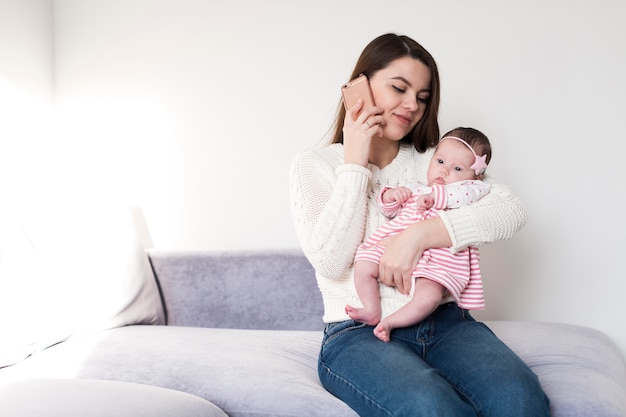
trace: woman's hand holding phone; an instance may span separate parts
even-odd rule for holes
[[[368,164],[371,139],[376,134],[381,134],[382,132],[379,125],[383,119],[378,116],[382,110],[376,107],[368,80],[365,75],[361,75],[342,86],[342,93],[346,116],[344,120],[343,134],[344,138],[344,162],[364,166]]]

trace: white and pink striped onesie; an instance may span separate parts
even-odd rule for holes
[[[412,196],[403,203],[383,203],[382,194],[391,187],[384,187],[377,198],[383,215],[393,219],[381,226],[359,246],[354,261],[369,261],[378,264],[385,248],[376,244],[382,240],[399,233],[413,223],[437,216],[440,210],[452,209],[475,202],[489,192],[489,185],[479,179],[443,185],[428,186],[419,184],[412,191]],[[457,304],[462,308],[473,310],[485,308],[483,287],[479,264],[480,258],[478,248],[471,246],[455,253],[447,248],[434,248],[424,251],[412,274],[413,278],[425,278],[430,279],[444,286]],[[420,211],[417,206],[417,197],[433,192],[434,204],[430,210]]]

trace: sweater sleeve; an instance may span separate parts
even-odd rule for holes
[[[352,264],[355,253],[364,236],[367,211],[367,187],[372,174],[369,169],[356,165],[343,164],[343,159],[326,149],[319,151],[306,151],[297,156],[292,162],[289,176],[292,215],[299,241],[305,255],[316,271],[328,279],[338,279]]]
[[[470,246],[475,246],[484,243],[491,243],[512,238],[527,222],[527,212],[519,199],[505,185],[497,183],[488,178],[484,179],[490,186],[490,192],[478,201],[473,204],[461,207],[457,209],[439,212],[439,216],[444,223],[452,240],[451,251],[456,252]]]

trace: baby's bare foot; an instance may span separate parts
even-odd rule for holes
[[[380,311],[370,309],[362,308],[355,308],[349,305],[345,306],[345,311],[349,316],[352,320],[358,321],[371,326],[374,326],[379,323],[381,315]]]
[[[374,331],[374,335],[381,340],[385,342],[389,342],[390,340],[390,336],[391,332],[393,329],[391,325],[388,321],[384,320],[383,320],[375,327]]]

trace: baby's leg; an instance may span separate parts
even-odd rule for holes
[[[381,316],[381,310],[378,283],[377,279],[379,270],[378,264],[368,261],[356,261],[354,269],[354,280],[357,293],[363,305],[363,308],[358,308],[348,305],[345,308],[346,313],[354,320],[373,326],[379,323]]]
[[[430,315],[439,306],[446,288],[433,281],[426,278],[418,278],[415,283],[415,287],[413,299],[400,309],[385,318],[378,324],[374,330],[374,334],[380,339],[386,342],[390,340],[391,331],[395,328],[412,326],[420,322]]]

